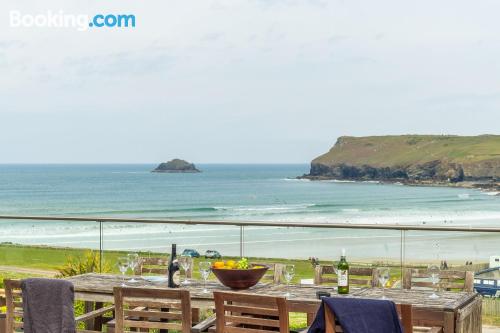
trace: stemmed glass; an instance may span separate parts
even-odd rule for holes
[[[122,282],[121,286],[124,287],[126,286],[125,281],[125,274],[127,271],[129,267],[129,258],[127,257],[119,257],[117,261],[117,264],[119,269],[122,274]]]
[[[433,286],[433,294],[429,296],[430,298],[435,299],[440,297],[436,294],[436,286],[439,282],[440,278],[440,269],[437,265],[431,264],[433,265],[429,265],[428,270],[429,271],[427,271]]]
[[[128,257],[129,265],[130,268],[133,272],[135,276],[135,270],[139,263],[139,255],[136,253],[130,253],[126,256]],[[136,283],[139,281],[134,278],[133,277],[132,279],[128,281],[131,283]]]
[[[389,268],[383,267],[385,268],[379,268],[378,273],[378,279],[380,284],[382,288],[382,299],[387,299],[387,297],[385,295],[385,287],[390,278],[390,272]]]
[[[181,255],[179,258],[179,262],[182,268],[185,272],[185,277],[183,282],[181,283],[184,285],[188,285],[189,283],[187,275],[188,275],[188,271],[190,270],[192,262],[192,260],[191,256],[187,255]]]
[[[211,270],[211,263],[209,262],[201,262],[200,261],[199,266],[200,273],[204,281],[204,286],[203,293],[209,293],[209,292],[206,287],[207,280],[210,274]]]
[[[287,264],[284,268],[283,273],[285,280],[287,283],[287,287],[285,295],[285,297],[291,297],[292,295],[289,290],[291,280],[292,280],[295,274],[295,265],[291,264]]]

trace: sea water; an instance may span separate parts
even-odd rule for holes
[[[500,197],[482,191],[458,188],[405,186],[372,182],[320,181],[299,180],[295,177],[308,172],[308,165],[197,165],[204,172],[195,174],[163,173],[150,173],[154,165],[137,164],[133,165],[0,165],[0,215],[96,216],[104,217],[228,221],[323,222],[358,224],[404,224],[460,226],[500,226]],[[399,260],[403,256],[408,260],[487,261],[489,255],[500,255],[500,234],[475,234],[459,232],[405,232],[403,244],[400,231],[269,227],[245,227],[243,252],[248,256],[304,258],[311,256],[323,258],[335,258],[342,247],[347,247],[351,258]],[[164,252],[175,242],[181,248],[193,248],[203,253],[207,249],[219,250],[223,255],[236,255],[240,253],[241,228],[227,225],[204,226],[110,223],[104,223],[104,249]],[[99,224],[94,222],[14,221],[0,221],[0,242],[54,246],[99,248]]]

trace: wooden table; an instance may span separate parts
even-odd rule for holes
[[[443,326],[445,333],[480,333],[482,329],[481,318],[481,310],[482,298],[476,293],[454,292],[440,292],[437,299],[428,298],[432,292],[419,290],[385,289],[385,296],[397,303],[410,304],[414,306],[413,316],[415,325],[422,326]],[[76,299],[86,301],[86,310],[91,311],[91,304],[96,303],[98,307],[105,303],[113,303],[113,287],[120,286],[122,282],[121,276],[94,274],[86,274],[68,278],[74,285]],[[379,299],[383,296],[381,289],[360,289],[354,290],[347,296],[337,295],[331,288],[314,286],[300,286],[294,285],[290,287],[290,291],[294,297],[288,299],[289,308],[291,312],[307,313],[310,317],[315,315],[321,303],[316,297],[316,291],[321,290],[330,292],[333,297],[346,297]],[[213,307],[213,293],[203,293],[203,284],[198,281],[192,281],[186,288],[191,292],[192,306],[201,308],[208,307]],[[240,292],[275,296],[284,295],[287,286],[271,284],[259,284],[251,288]],[[166,288],[166,282],[151,282],[139,277],[135,277],[139,282],[129,286],[153,288]],[[215,281],[211,281],[206,284],[209,291],[218,290],[230,290]]]

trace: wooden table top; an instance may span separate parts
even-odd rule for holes
[[[477,295],[476,293],[456,292],[438,292],[439,298],[435,299],[430,299],[431,291],[415,290],[385,289],[385,296],[397,303],[411,304],[416,307],[448,311],[455,311],[471,302]],[[382,290],[378,288],[353,289],[349,295],[339,295],[330,287],[290,285],[289,289],[293,297],[288,300],[293,303],[307,303],[311,305],[320,303],[316,296],[316,292],[320,290],[331,293],[331,297],[347,297],[377,299],[382,298]],[[122,277],[118,275],[100,274],[90,273],[66,278],[74,284],[75,293],[86,294],[84,293],[112,296],[113,288],[122,284]],[[190,284],[182,287],[190,291],[193,300],[208,301],[214,299],[211,291],[220,290],[230,291],[230,289],[222,285],[217,281],[207,281],[207,288],[210,293],[203,293],[203,282],[190,280]],[[277,296],[283,296],[288,288],[284,285],[260,283],[250,289],[242,290],[238,292]],[[142,277],[135,277],[138,283],[127,283],[128,287],[167,288],[166,281],[155,282],[149,281]],[[125,280],[130,280],[132,276],[127,276]]]

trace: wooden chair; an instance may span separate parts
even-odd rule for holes
[[[0,333],[6,333],[6,320],[5,313],[0,313]]]
[[[11,280],[7,279],[3,281],[5,286],[7,313],[6,314],[6,333],[23,332],[23,304],[21,286],[21,280]],[[75,319],[76,324],[81,322],[85,323],[86,322],[102,316],[106,313],[114,310],[114,306],[108,306],[77,317]],[[102,331],[82,330],[77,328],[77,333],[83,333],[100,332]]]
[[[280,284],[283,279],[282,280],[283,275],[283,271],[284,265],[279,263],[272,263],[256,262],[252,262],[253,265],[268,266],[269,268],[268,270],[261,280],[262,281],[267,282],[271,282],[275,284]]]
[[[162,257],[139,257],[139,263],[135,269],[134,273],[135,275],[152,274],[167,275],[168,271],[168,258]],[[192,319],[194,323],[198,323],[200,316],[200,308],[192,308]],[[193,264],[190,269],[185,273],[187,278],[192,278],[192,270]]]
[[[412,305],[408,304],[395,304],[403,327],[404,333],[442,333],[443,329],[440,327],[434,327],[430,328],[424,327],[413,327]],[[326,305],[324,309],[325,313],[325,333],[332,333],[343,332],[342,327],[335,321],[335,316]]]
[[[365,267],[350,267],[349,270],[349,282],[350,286],[365,287],[376,287],[378,282],[377,270],[375,268]],[[327,283],[337,283],[337,277],[334,270],[332,265],[317,265],[315,268],[314,284],[319,285]]]
[[[4,289],[0,289],[0,307],[2,307],[6,305],[5,292],[5,290]]]
[[[5,333],[6,329],[6,317],[5,313],[0,313],[0,333]],[[2,307],[6,305],[5,295],[5,291],[4,289],[0,289],[0,307]]]
[[[214,295],[216,315],[216,333],[249,333],[253,332],[258,333],[272,332],[289,333],[289,316],[286,299],[282,297],[263,296],[251,294],[228,292],[222,292],[214,291]]]
[[[162,257],[140,257],[139,262],[134,272],[136,275],[151,274],[166,275],[168,272],[168,258]]]
[[[441,270],[439,274],[440,276],[440,281],[438,285],[440,290],[458,290],[468,292],[473,292],[474,286],[474,272],[470,271]],[[412,289],[413,287],[422,288],[433,288],[432,282],[428,281],[429,275],[426,269],[416,269],[408,268],[404,270],[403,283],[403,289]]]
[[[139,263],[135,269],[134,274],[138,275],[149,274],[153,274],[166,275],[168,272],[168,258],[160,257],[139,257]],[[186,278],[192,278],[192,268],[186,272]]]
[[[191,309],[190,293],[186,290],[180,289],[160,289],[142,288],[114,287],[115,313],[115,320],[111,322],[108,328],[108,332],[128,332],[134,330],[142,331],[157,330],[175,330],[184,333],[190,333],[192,328]]]

